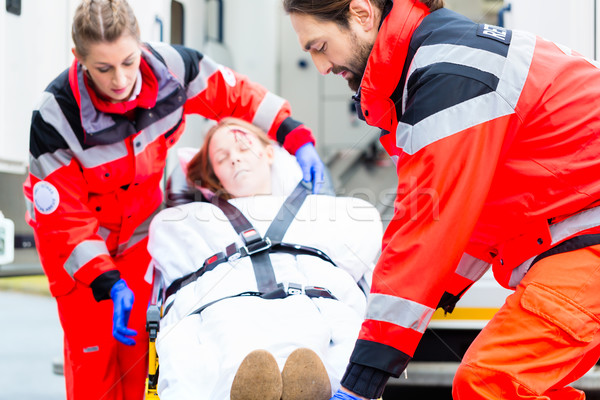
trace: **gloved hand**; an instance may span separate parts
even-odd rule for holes
[[[303,181],[308,182],[312,182],[313,186],[312,193],[314,194],[318,193],[323,184],[325,168],[313,144],[309,142],[300,147],[296,152],[295,156],[303,172]]]
[[[355,396],[347,392],[343,391],[339,388],[338,390],[330,400],[361,400],[361,398]]]
[[[127,328],[130,312],[132,308],[134,300],[134,294],[128,287],[126,283],[122,278],[112,286],[110,293],[111,298],[113,301],[113,335],[117,340],[126,345],[133,346],[136,342],[130,337],[138,335],[136,331]]]

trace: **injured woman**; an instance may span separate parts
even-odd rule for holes
[[[161,272],[167,290],[161,327],[156,343],[160,364],[158,391],[161,400],[203,399],[210,400],[301,400],[327,400],[338,389],[364,317],[372,269],[380,250],[382,225],[379,213],[371,204],[358,198],[312,195],[301,183],[302,174],[291,156],[278,148],[257,128],[240,120],[228,118],[213,127],[207,134],[202,148],[186,165],[188,181],[198,187],[206,201],[197,201],[163,210],[152,222],[148,244],[155,268]]]

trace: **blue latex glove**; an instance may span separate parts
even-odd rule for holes
[[[312,193],[315,194],[319,192],[324,182],[324,176],[325,168],[313,144],[309,142],[300,147],[296,152],[295,156],[302,170],[304,182],[312,182],[313,186]]]
[[[351,394],[341,390],[342,389],[339,389],[330,400],[361,400],[360,398],[356,397]]]
[[[126,283],[123,279],[121,279],[115,283],[111,289],[110,296],[113,301],[113,335],[117,340],[126,345],[133,346],[136,342],[130,337],[138,335],[136,331],[127,328],[130,312],[132,308],[134,300],[134,294],[128,287]]]

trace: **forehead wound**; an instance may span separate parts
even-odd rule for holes
[[[239,129],[234,128],[229,131],[234,135],[234,138],[236,142],[240,142],[241,141],[248,144],[252,144],[252,135],[251,135],[244,131],[240,129]]]

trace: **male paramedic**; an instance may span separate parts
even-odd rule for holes
[[[567,386],[591,368],[600,356],[600,156],[600,65],[567,48],[530,34],[477,23],[444,8],[442,0],[283,0],[302,48],[310,53],[320,73],[342,75],[355,92],[359,112],[368,124],[382,129],[381,142],[396,164],[399,179],[394,216],[385,234],[382,254],[376,266],[367,314],[336,399],[379,398],[390,376],[398,377],[407,366],[436,307],[450,312],[463,293],[491,266],[499,284],[516,290],[466,352],[453,382],[454,399],[585,399],[583,392]]]
[[[75,11],[72,27],[75,58],[71,66],[50,83],[33,113],[31,125],[29,174],[24,186],[28,209],[26,220],[33,227],[37,249],[53,295],[56,299],[64,337],[64,365],[67,399],[139,400],[143,398],[147,365],[148,337],[145,330],[146,314],[151,288],[147,272],[150,258],[147,248],[149,222],[160,210],[163,199],[161,186],[168,150],[178,141],[184,130],[187,114],[198,114],[217,121],[227,116],[236,116],[263,128],[304,166],[306,180],[312,175],[321,181],[322,164],[313,146],[314,140],[308,128],[291,118],[289,103],[257,84],[192,49],[160,43],[153,45],[141,43],[137,19],[126,0],[82,0]]]

